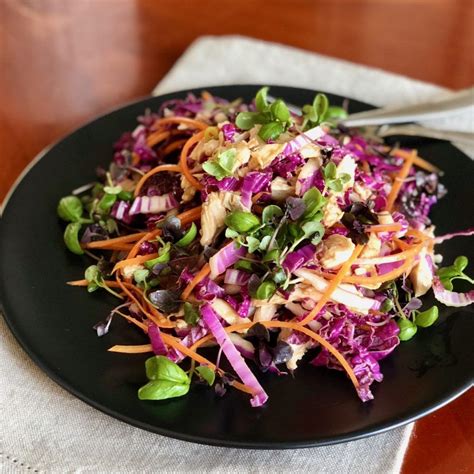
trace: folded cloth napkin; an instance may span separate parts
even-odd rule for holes
[[[340,445],[299,450],[273,451],[244,450],[212,447],[183,442],[143,431],[109,417],[83,403],[52,382],[22,351],[0,317],[0,469],[1,473],[18,472],[33,473],[102,472],[139,473],[158,472],[168,473],[192,472],[219,473],[300,472],[369,474],[399,473],[412,429],[412,424],[373,437]],[[155,94],[194,87],[239,83],[284,84],[328,91],[380,105],[413,102],[447,91],[438,87],[362,66],[290,48],[241,37],[204,37],[194,42],[155,90]],[[447,125],[457,126],[454,120]]]

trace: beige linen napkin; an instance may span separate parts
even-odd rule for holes
[[[273,451],[244,450],[210,447],[175,440],[143,431],[109,417],[83,403],[52,382],[22,351],[0,317],[0,472],[93,473],[150,473],[154,472],[173,473],[190,472],[223,473],[310,472],[321,473],[382,474],[399,473],[412,429],[411,424],[371,438],[340,445],[299,450]],[[248,83],[276,83],[324,90],[381,105],[390,103],[413,102],[443,92],[440,88],[403,77],[286,47],[240,37],[204,37],[194,42],[155,90],[155,94],[193,87],[223,84]],[[447,125],[456,126],[455,120]]]

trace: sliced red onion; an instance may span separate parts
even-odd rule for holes
[[[242,286],[247,284],[246,283],[248,282],[250,275],[246,272],[240,270],[234,269],[227,269],[224,278],[224,283],[226,284]]]
[[[470,228],[465,231],[462,231],[446,234],[442,236],[439,236],[434,239],[434,244],[439,244],[443,242],[459,236],[470,236],[474,235],[474,228]]]
[[[319,125],[299,135],[292,140],[287,143],[281,155],[282,156],[287,156],[292,154],[298,151],[306,145],[326,135],[326,133]]]
[[[447,306],[454,307],[463,307],[468,305],[474,302],[474,289],[468,292],[462,293],[450,291],[445,289],[440,280],[439,277],[434,277],[432,286],[434,293],[435,298],[442,303]]]
[[[213,279],[219,275],[225,272],[226,269],[231,266],[235,263],[242,257],[246,255],[246,248],[242,246],[239,249],[234,242],[230,242],[209,259],[210,270],[211,268],[210,277]]]
[[[262,406],[268,399],[268,396],[254,375],[251,371],[240,353],[232,342],[219,321],[216,314],[209,304],[206,304],[201,307],[201,316],[211,332],[235,371],[243,383],[255,391],[255,393],[251,400],[251,406],[256,407]]]
[[[140,196],[135,199],[129,212],[130,215],[139,214],[154,214],[170,210],[176,208],[178,205],[178,203],[172,194],[168,193],[160,196]]]

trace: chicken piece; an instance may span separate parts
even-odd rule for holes
[[[293,195],[295,188],[289,184],[284,178],[280,177],[276,177],[271,183],[271,196],[273,200],[278,201],[285,201],[287,197]]]
[[[311,342],[308,342],[300,344],[294,344],[288,343],[291,348],[293,353],[290,359],[286,363],[287,368],[292,371],[296,370],[298,361],[301,360],[311,345]]]
[[[345,155],[341,162],[337,166],[336,177],[339,178],[342,174],[346,174],[350,176],[350,181],[343,183],[343,192],[352,187],[353,187],[354,183],[355,171],[357,166],[354,159],[351,155]]]
[[[268,305],[284,305],[288,300],[286,299],[278,293],[276,293],[268,300],[266,300],[252,299],[251,305],[257,308]]]
[[[428,292],[432,285],[433,281],[433,274],[431,262],[428,260],[431,258],[424,247],[419,254],[419,261],[415,267],[412,270],[409,276],[414,288],[415,296],[416,297],[422,296]]]
[[[265,144],[260,146],[251,152],[251,157],[249,163],[249,167],[251,170],[258,169],[263,169],[270,165],[275,158],[282,152],[286,145],[276,143],[278,144]]]
[[[354,182],[353,190],[356,196],[360,201],[361,202],[367,202],[371,197],[373,193],[372,192],[369,188],[365,187],[360,183],[358,182]]]
[[[250,157],[250,150],[248,146],[245,142],[241,142],[234,144],[232,148],[236,149],[236,154],[234,164],[232,168],[232,174],[239,168],[243,165],[248,164]]]
[[[318,158],[309,158],[303,166],[300,171],[295,185],[295,192],[297,196],[301,196],[308,187],[305,184],[305,180],[311,178],[321,165],[321,160]]]
[[[202,204],[201,225],[201,238],[200,242],[202,246],[209,245],[212,243],[215,237],[225,226],[224,222],[227,214],[226,208],[224,204],[224,193],[218,192],[213,192],[208,195],[207,200]]]
[[[250,319],[240,317],[238,313],[225,301],[221,299],[217,298],[210,303],[215,312],[230,325],[250,322]]]
[[[182,202],[188,202],[192,200],[196,193],[196,188],[188,181],[184,175],[182,175],[180,185],[181,183],[181,188],[183,189]]]
[[[253,322],[270,321],[275,315],[278,308],[278,306],[274,304],[266,304],[268,305],[258,307],[254,313]]]
[[[332,227],[336,223],[340,221],[344,214],[344,212],[339,207],[337,203],[337,198],[333,193],[329,197],[323,213],[323,223],[325,227]]]
[[[354,243],[347,237],[337,234],[333,234],[323,241],[321,245],[322,249],[321,255],[319,259],[322,266],[326,269],[333,269],[338,268],[349,259],[353,252],[355,247]]]
[[[322,163],[321,156],[321,148],[315,144],[309,143],[300,149],[299,152],[302,157],[306,159],[311,158],[317,158],[319,163],[318,168],[320,167]]]
[[[381,241],[375,233],[371,233],[364,249],[360,254],[360,258],[370,258],[377,257],[380,253],[382,243]]]
[[[224,222],[228,211],[235,210],[245,210],[240,200],[240,196],[236,193],[232,192],[224,192],[213,192],[208,195],[207,200],[202,204],[201,225],[201,238],[200,242],[202,246],[209,245],[211,244],[216,236],[225,226]]]

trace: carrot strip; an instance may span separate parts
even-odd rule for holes
[[[383,232],[391,232],[389,231],[395,232],[400,231],[402,227],[401,224],[397,223],[393,223],[389,224],[381,224],[368,226],[366,229],[370,232],[376,233]]]
[[[161,131],[159,130],[149,135],[146,140],[149,147],[153,147],[154,146],[160,142],[168,138],[170,134],[169,131]]]
[[[349,377],[356,389],[360,386],[354,372],[342,354],[324,338],[308,328],[302,325],[303,321],[301,323],[280,321],[262,321],[258,323],[253,322],[233,325],[224,328],[227,333],[231,333],[249,328],[256,324],[260,324],[268,328],[287,328],[302,332],[317,342],[331,353],[338,361],[347,373]],[[203,343],[208,341],[207,337],[203,337],[192,346],[191,350],[195,349],[203,344]]]
[[[344,277],[342,281],[343,283],[364,284],[371,284],[382,283],[396,279],[404,273],[410,270],[413,262],[413,257],[409,257],[401,266],[393,270],[382,275],[372,277],[356,276],[350,276]],[[335,275],[327,273],[320,273],[321,276],[328,279],[335,279]]]
[[[108,351],[111,352],[131,354],[135,354],[151,352],[153,351],[152,348],[151,344],[145,344],[143,345],[115,345],[109,348]]]
[[[350,258],[343,264],[338,272],[328,286],[326,290],[319,300],[316,305],[304,319],[300,321],[300,324],[304,325],[313,320],[330,298],[335,289],[339,286],[343,279],[350,270],[352,265],[362,251],[364,247],[361,245],[357,245],[354,250]]]
[[[160,165],[154,168],[142,176],[138,182],[133,193],[136,198],[139,194],[145,182],[152,176],[160,172],[181,172],[181,168],[177,165],[166,164]]]
[[[397,175],[394,179],[387,201],[386,210],[391,211],[398,195],[402,185],[405,179],[408,175],[410,171],[414,161],[416,155],[416,151],[413,151],[412,154],[407,157],[402,167]]]
[[[188,299],[188,298],[192,291],[198,283],[210,273],[210,267],[208,263],[206,263],[201,269],[194,277],[188,285],[187,285],[182,294],[182,299],[184,300]]]
[[[166,118],[159,119],[154,123],[154,127],[159,127],[163,125],[177,124],[181,124],[188,125],[199,130],[204,130],[209,126],[207,123],[192,119],[184,117],[168,117]]]
[[[119,243],[131,243],[134,241],[138,240],[146,234],[146,232],[141,232],[128,235],[117,237],[116,238],[93,241],[82,245],[83,248],[104,248],[111,245],[112,246]]]
[[[430,172],[439,173],[441,170],[434,165],[420,157],[416,156],[413,159],[413,164],[425,170]],[[404,150],[398,149],[394,149],[391,154],[400,158],[404,159],[408,159],[412,153]]]
[[[143,263],[154,258],[158,257],[159,253],[153,253],[151,254],[141,255],[137,257],[125,259],[118,262],[116,264],[113,269],[112,273],[116,272],[118,270],[131,265],[138,265]]]
[[[186,178],[192,186],[199,190],[203,189],[203,187],[199,181],[195,179],[188,167],[187,161],[188,153],[193,145],[202,139],[204,135],[203,131],[192,136],[186,143],[182,149],[180,156],[180,161],[179,161],[182,172]]]

